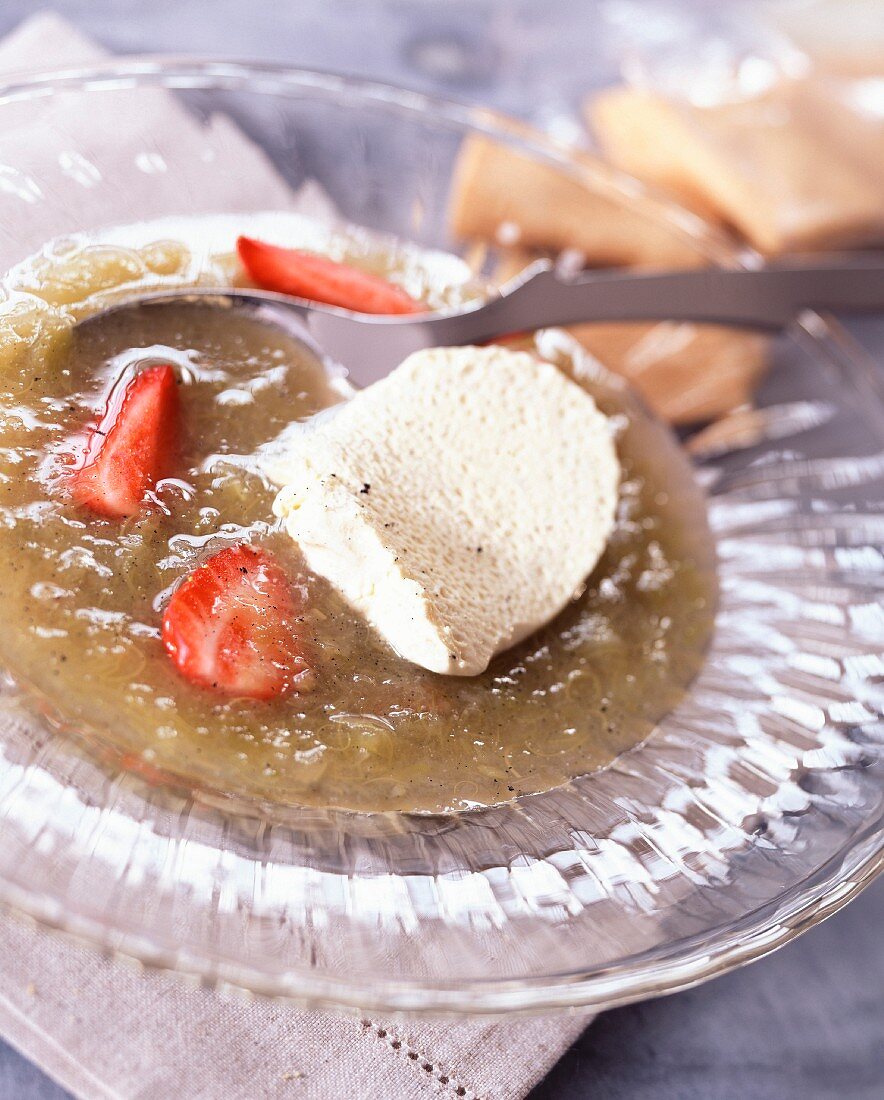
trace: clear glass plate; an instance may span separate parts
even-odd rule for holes
[[[882,862],[882,641],[882,392],[875,374],[836,329],[811,314],[778,340],[756,412],[715,437],[685,435],[705,487],[720,561],[721,604],[709,658],[688,696],[645,743],[603,771],[499,808],[448,815],[362,814],[242,805],[211,792],[149,781],[80,741],[75,730],[51,730],[7,677],[0,700],[0,898],[12,907],[120,953],[209,980],[314,1004],[384,1010],[480,1012],[576,1005],[603,1007],[680,988],[767,953],[835,910],[872,879]],[[335,76],[231,63],[133,61],[24,81],[0,89],[0,263],[5,270],[56,235],[151,217],[216,211],[221,183],[226,211],[253,210],[257,198],[223,159],[225,116],[235,121],[293,187],[315,178],[349,221],[449,249],[446,211],[452,167],[463,136],[478,130],[550,164],[654,223],[667,223],[710,260],[739,262],[729,244],[582,156],[550,146],[497,116]],[[168,94],[192,115],[193,131],[186,142],[169,141]]]

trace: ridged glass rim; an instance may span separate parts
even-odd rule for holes
[[[322,1007],[439,1013],[489,1013],[587,1006],[599,1010],[682,989],[769,954],[837,911],[869,884],[884,867],[884,822],[877,820],[808,878],[752,912],[716,928],[716,933],[683,938],[611,964],[548,975],[484,980],[459,979],[456,984],[397,978],[387,987],[300,971],[271,976],[230,960],[183,953],[147,942],[135,929],[102,924],[62,909],[51,896],[25,890],[0,875],[0,902],[40,922],[123,956],[166,970],[182,972],[222,985]],[[367,103],[410,113],[496,137],[588,180],[596,187],[628,203],[638,201],[715,262],[753,263],[752,252],[736,250],[733,242],[691,214],[651,194],[629,177],[594,167],[593,162],[496,110],[471,106],[372,80],[273,64],[179,57],[120,59],[22,76],[0,85],[0,103],[32,100],[65,91],[120,90],[154,85],[178,91],[220,90],[283,95],[296,90],[335,98],[345,94]],[[834,324],[808,313],[798,321],[798,337],[812,340],[818,353],[848,370],[881,406],[884,385]]]
[[[529,1014],[580,1008],[602,1011],[685,990],[772,954],[841,910],[884,872],[884,827],[878,822],[861,841],[852,845],[789,894],[724,927],[714,940],[703,933],[630,958],[629,963],[536,977],[445,984],[396,978],[394,988],[379,989],[376,981],[367,986],[351,980],[295,974],[270,978],[265,972],[192,954],[174,955],[143,940],[136,931],[121,932],[63,912],[51,898],[27,894],[0,879],[0,902],[13,911],[91,946],[162,971],[185,975],[243,995],[257,994],[290,1001],[308,1008],[437,1015]]]

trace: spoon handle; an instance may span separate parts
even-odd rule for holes
[[[804,309],[844,312],[884,311],[884,253],[859,253],[851,255],[781,263],[754,270],[718,269],[655,273],[616,272],[610,273],[591,272],[568,278],[551,269],[541,270],[500,298],[492,318],[490,307],[483,318],[499,332],[593,321],[664,320],[703,322],[771,329],[786,327]]]
[[[487,342],[505,334],[584,322],[639,321],[672,321],[721,324],[766,329],[786,328],[804,308],[840,311],[884,310],[884,253],[869,253],[813,258],[808,262],[791,261],[755,270],[713,269],[652,273],[594,271],[567,278],[546,262],[524,273],[523,279],[481,305],[451,314],[382,318],[354,319],[316,310],[307,321],[313,336],[328,353],[349,368],[353,379],[363,386],[382,377],[410,353],[426,347]]]

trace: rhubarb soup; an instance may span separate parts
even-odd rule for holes
[[[59,242],[9,274],[0,317],[0,589],[2,663],[35,708],[120,762],[182,786],[255,803],[431,812],[491,805],[556,786],[601,767],[642,740],[677,703],[702,662],[714,613],[716,576],[703,499],[675,442],[562,333],[538,334],[538,351],[585,386],[614,423],[621,474],[616,522],[602,559],[563,612],[475,676],[436,675],[401,659],[326,581],[308,570],[296,544],[273,516],[277,489],[263,474],[259,451],[288,425],[348,399],[348,387],[287,333],[237,312],[174,305],[117,314],[96,326],[73,324],[109,303],[158,288],[249,281],[224,222],[121,229],[103,239]],[[326,233],[297,218],[255,219],[237,229],[299,246],[320,262],[288,292],[310,296],[312,286],[338,287],[341,305],[384,310],[447,307],[477,292],[458,259],[369,239],[362,231]],[[329,278],[325,255],[357,275]]]

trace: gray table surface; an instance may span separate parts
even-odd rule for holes
[[[531,1100],[736,1100],[879,1100],[884,1094],[884,884],[878,882],[846,910],[769,959],[689,992],[611,1012],[597,1020],[531,1095]],[[110,49],[121,52],[174,52],[248,57],[358,73],[501,108],[543,124],[572,108],[589,83],[605,83],[615,72],[616,54],[596,32],[597,5],[583,0],[448,0],[444,3],[410,0],[301,0],[287,6],[279,2],[245,4],[237,0],[57,0],[51,7]],[[59,1100],[68,1095],[12,1049],[0,1043],[0,1100]],[[33,0],[0,0],[0,35],[38,8]],[[655,0],[645,0],[640,33],[654,34],[665,17]]]

